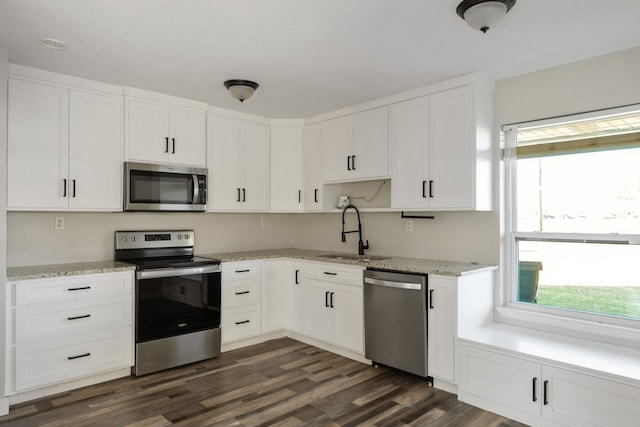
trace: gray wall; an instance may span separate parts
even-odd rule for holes
[[[8,212],[8,237],[9,243],[8,266],[106,260],[113,259],[114,243],[114,230],[141,230],[181,228],[196,230],[196,251],[201,254],[216,252],[252,249],[287,248],[293,246],[293,228],[290,215],[277,214],[141,213]],[[65,220],[65,230],[54,230],[54,216],[63,216]],[[267,218],[267,227],[260,227],[261,217]]]

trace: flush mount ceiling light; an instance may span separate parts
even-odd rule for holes
[[[500,23],[504,17],[515,4],[517,0],[463,0],[458,6],[456,11],[459,16],[466,21],[471,28],[481,31],[485,33],[491,28]]]
[[[50,38],[45,38],[40,40],[40,44],[45,47],[52,49],[61,50],[66,48],[66,44],[62,41]]]
[[[233,97],[241,102],[251,97],[256,89],[260,86],[258,83],[252,81],[239,79],[234,79],[232,80],[228,80],[224,82],[224,85],[229,91]]]

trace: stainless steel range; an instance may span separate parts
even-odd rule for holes
[[[214,357],[220,355],[220,338],[221,270],[220,261],[194,256],[195,235],[193,230],[174,230],[170,231],[115,231],[115,259],[137,265],[135,291],[135,365],[132,370],[133,375],[142,375]]]

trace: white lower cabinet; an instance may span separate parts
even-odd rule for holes
[[[250,261],[252,262],[234,262],[222,264],[222,293],[221,316],[222,343],[226,343],[262,334],[262,317],[261,313],[262,293],[262,266],[260,262]]]
[[[13,394],[120,369],[131,367],[133,359],[133,272],[118,272],[67,277],[9,282],[7,288],[7,338],[8,358],[6,366],[7,394]]]
[[[430,376],[451,382],[455,382],[455,354],[457,309],[456,298],[456,278],[434,275],[428,275],[428,284],[428,372]]]
[[[264,333],[284,330],[286,322],[288,282],[291,277],[291,262],[284,260],[264,261],[262,268],[262,329]]]
[[[363,276],[362,269],[344,267],[327,264],[311,264],[305,267],[302,291],[303,321],[302,333],[310,337],[350,350],[360,353],[364,352]]]
[[[459,399],[472,404],[535,426],[603,426],[628,427],[640,425],[640,388],[573,369],[561,367],[548,363],[460,343],[459,348]]]

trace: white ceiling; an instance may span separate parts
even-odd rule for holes
[[[0,0],[0,44],[9,48],[9,62],[115,84],[121,84],[203,101],[216,106],[274,118],[304,118],[478,71],[496,80],[640,46],[640,0],[519,0],[501,24],[485,34],[470,29],[456,14],[457,0]],[[231,98],[222,83],[231,78],[251,79],[261,84],[254,97],[242,104]],[[55,38],[67,43],[67,50],[56,51],[40,47],[41,38]]]

